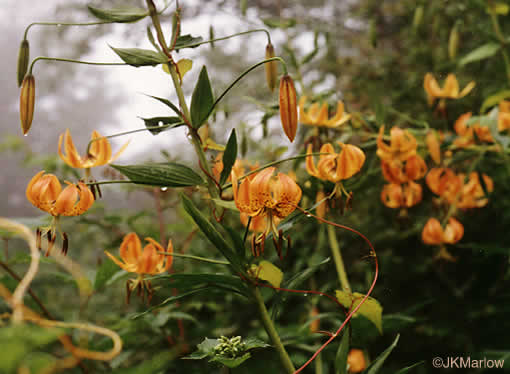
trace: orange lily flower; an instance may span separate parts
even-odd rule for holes
[[[305,105],[307,98],[304,96],[299,99],[299,110],[300,122],[306,125],[320,126],[325,127],[335,128],[340,126],[347,122],[351,117],[351,115],[344,112],[344,103],[340,99],[337,103],[337,110],[335,115],[329,119],[328,114],[328,107],[327,103],[323,103],[319,108],[319,103],[314,103],[309,107],[308,111],[305,111]]]
[[[476,84],[474,81],[469,82],[459,93],[459,84],[457,79],[454,74],[448,74],[444,84],[443,88],[440,87],[437,81],[431,73],[427,73],[424,78],[424,88],[426,92],[429,105],[433,104],[436,98],[443,99],[458,99],[463,97],[470,93]]]
[[[27,187],[26,192],[27,199],[35,206],[40,209],[49,213],[54,217],[61,216],[76,216],[85,213],[92,205],[94,201],[94,197],[87,185],[82,182],[75,184],[67,182],[68,186],[63,190],[61,185],[56,176],[52,174],[47,174],[43,175],[45,171],[41,171],[32,178]]]
[[[147,274],[151,275],[160,274],[170,269],[173,262],[173,246],[171,240],[169,241],[166,254],[158,253],[159,252],[166,252],[161,245],[151,238],[145,238],[149,243],[142,249],[141,241],[136,233],[131,232],[124,237],[120,247],[120,255],[122,262],[105,250],[105,253],[111,260],[125,271],[140,274],[140,275]]]
[[[465,174],[462,173],[457,176],[462,183],[462,193],[457,204],[458,208],[464,209],[482,207],[488,204],[488,199],[481,184],[478,172],[471,172],[468,181],[464,183],[465,178]],[[493,192],[493,182],[491,178],[485,174],[481,174],[488,193]]]
[[[454,244],[458,242],[463,236],[464,232],[464,228],[462,224],[453,217],[449,218],[448,223],[443,231],[440,222],[435,218],[430,218],[427,222],[423,229],[422,234],[422,239],[425,244],[437,245],[446,243],[450,244]]]
[[[427,167],[425,161],[418,155],[412,155],[403,163],[398,160],[386,161],[381,159],[381,166],[384,178],[391,183],[401,184],[410,181],[421,179],[427,173]]]
[[[353,145],[337,142],[343,148],[339,154],[336,153],[331,143],[324,144],[320,149],[320,153],[329,153],[328,155],[319,155],[319,160],[316,167],[312,154],[312,146],[310,143],[307,148],[306,169],[309,174],[317,178],[335,183],[337,183],[352,176],[360,171],[365,161],[365,154],[361,149]]]
[[[467,126],[466,122],[471,118],[472,114],[471,111],[460,116],[454,124],[454,128],[459,138],[454,141],[454,144],[460,147],[465,147],[471,145],[475,143],[474,134],[476,134],[476,137],[481,141],[488,142],[492,142],[494,141],[489,128],[486,126],[482,126],[477,123],[470,126]]]
[[[111,163],[119,157],[128,145],[129,141],[125,143],[117,153],[112,158],[112,153],[111,146],[107,138],[101,136],[96,130],[92,132],[90,148],[86,156],[82,157],[78,154],[68,128],[65,133],[60,135],[59,138],[58,153],[61,159],[68,165],[74,168],[88,168],[105,165]],[[66,154],[64,155],[62,151],[62,141],[64,141],[64,146]]]
[[[363,351],[359,349],[351,349],[348,354],[347,359],[348,372],[351,373],[359,373],[366,369],[367,365],[365,357]]]
[[[422,199],[422,187],[418,184],[413,182],[409,182],[403,185],[397,184],[386,184],[381,192],[381,199],[384,205],[390,208],[408,208],[413,206],[419,203]]]
[[[392,127],[390,131],[390,145],[386,144],[383,139],[384,131],[384,126],[380,126],[379,135],[377,139],[377,146],[378,148],[376,154],[383,160],[389,161],[396,160],[404,161],[416,154],[417,142],[415,137],[407,130],[403,130],[395,126]]]
[[[266,230],[267,224],[267,216],[265,215],[258,215],[260,216],[251,217],[252,218],[250,224],[249,230],[258,233],[262,233]],[[249,215],[245,213],[241,213],[240,215],[240,219],[241,223],[245,226],[247,226],[250,216]],[[273,217],[274,224],[277,226],[281,220],[281,219],[277,217]]]

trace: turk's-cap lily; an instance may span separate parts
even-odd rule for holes
[[[464,228],[462,224],[454,218],[450,217],[444,231],[439,221],[435,218],[430,218],[427,222],[423,229],[422,234],[422,239],[425,244],[435,245],[446,244],[454,244],[458,242],[463,236],[464,232]]]
[[[461,91],[459,88],[459,84],[457,79],[454,74],[448,74],[444,84],[443,88],[440,87],[437,81],[431,73],[427,73],[424,78],[424,88],[426,92],[429,105],[432,105],[436,99],[458,99],[464,97],[472,91],[476,84],[474,81],[469,82]]]
[[[468,126],[467,121],[471,118],[472,114],[471,111],[460,116],[456,121],[454,125],[455,131],[460,138],[455,139],[454,144],[459,147],[464,147],[475,144],[475,135],[481,141],[490,143],[494,142],[492,135],[488,126],[482,126],[478,123],[473,124]]]
[[[152,275],[163,273],[171,268],[173,261],[173,246],[170,239],[166,252],[161,245],[151,238],[144,238],[149,243],[142,249],[142,244],[137,234],[132,232],[126,235],[123,240],[120,247],[120,253],[121,261],[107,251],[105,251],[106,255],[120,267],[124,270],[128,272],[136,273],[141,275],[145,274]],[[166,254],[158,252],[165,252]]]
[[[69,129],[67,129],[64,134],[59,135],[58,153],[61,159],[68,165],[74,168],[88,168],[105,165],[110,163],[117,159],[122,154],[129,143],[129,141],[125,143],[117,153],[112,158],[112,151],[110,143],[107,138],[103,137],[96,131],[92,133],[90,146],[85,157],[81,157],[77,151],[70,134]],[[64,142],[65,155],[62,151],[62,142]]]
[[[324,144],[320,149],[320,153],[328,153],[320,155],[316,166],[312,155],[312,146],[310,143],[307,148],[306,167],[307,172],[314,177],[336,183],[351,177],[360,171],[365,161],[365,153],[358,147],[353,145],[337,142],[342,148],[341,153],[336,153],[331,143]]]
[[[67,182],[68,186],[63,189],[56,176],[52,174],[44,174],[43,170],[34,176],[29,183],[26,190],[26,197],[33,205],[40,209],[49,213],[53,216],[76,216],[85,213],[92,205],[94,201],[94,197],[90,189],[82,181],[75,184]]]
[[[409,208],[419,203],[422,199],[422,186],[414,182],[410,182],[402,185],[393,183],[389,184],[386,184],[381,192],[381,199],[384,205],[390,208]]]
[[[384,178],[391,183],[400,184],[420,179],[425,176],[427,169],[426,162],[418,155],[416,154],[409,157],[406,161],[402,162],[398,160],[386,161],[381,159],[381,167]]]
[[[379,133],[377,140],[377,150],[376,154],[383,160],[389,161],[396,160],[404,161],[416,154],[417,144],[416,138],[408,131],[395,126],[392,127],[390,131],[390,144],[385,143],[383,139],[384,131],[384,126],[380,126]]]
[[[337,103],[337,108],[336,113],[333,117],[329,118],[328,111],[328,107],[327,103],[323,103],[320,107],[318,102],[311,104],[307,111],[305,110],[305,106],[307,99],[304,95],[299,101],[299,114],[300,122],[306,125],[318,126],[334,128],[341,126],[351,118],[351,115],[344,111],[344,103],[340,99]]]

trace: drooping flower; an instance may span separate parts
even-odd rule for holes
[[[459,137],[455,139],[454,144],[459,147],[464,147],[475,144],[475,135],[480,141],[484,142],[488,142],[492,143],[494,141],[492,135],[488,126],[482,126],[478,123],[468,126],[467,121],[471,118],[472,114],[471,111],[460,116],[455,123],[454,126],[455,131]]]
[[[342,181],[351,177],[360,171],[365,161],[365,154],[361,149],[353,145],[337,142],[342,148],[340,153],[336,153],[331,143],[324,144],[320,149],[320,153],[328,153],[320,156],[316,167],[312,154],[312,145],[309,143],[307,150],[306,169],[309,174],[317,178],[335,183]]]
[[[440,87],[437,81],[431,73],[427,73],[424,78],[424,88],[426,92],[429,105],[432,105],[436,99],[458,99],[464,97],[472,91],[476,84],[474,81],[469,82],[460,92],[459,89],[459,84],[457,79],[454,74],[448,74],[444,84],[443,88]]]
[[[121,261],[107,251],[105,251],[106,255],[120,267],[125,271],[135,273],[142,275],[146,274],[151,275],[160,274],[170,269],[173,261],[173,246],[170,239],[166,252],[161,245],[151,238],[144,238],[149,243],[142,249],[142,245],[140,239],[136,233],[131,232],[124,237],[120,247],[120,253]],[[157,252],[165,252],[165,254]]]
[[[380,126],[379,135],[377,139],[377,150],[376,154],[383,160],[390,161],[397,160],[404,161],[416,154],[417,142],[415,137],[407,130],[403,130],[398,127],[393,126],[390,131],[390,144],[385,143],[383,139],[384,131],[384,126]]]
[[[390,183],[392,184],[386,184],[381,192],[381,199],[384,205],[390,208],[409,208],[419,203],[422,199],[422,189],[421,185],[414,182],[409,182],[403,185],[399,184]]]
[[[44,174],[44,171],[41,171],[32,178],[27,187],[26,192],[27,199],[35,206],[40,209],[49,213],[53,216],[76,216],[85,213],[92,205],[94,201],[93,195],[87,185],[82,182],[75,184],[67,182],[68,186],[62,190],[62,187],[56,176],[52,174]]]
[[[348,354],[347,359],[348,372],[351,373],[356,374],[354,373],[359,373],[366,369],[367,365],[365,357],[363,351],[359,349],[351,349]]]
[[[58,153],[61,159],[68,165],[74,168],[90,168],[105,165],[110,163],[117,159],[122,154],[129,143],[129,141],[125,143],[117,153],[112,158],[112,153],[111,146],[107,138],[103,137],[96,131],[92,132],[90,147],[85,157],[81,157],[77,151],[70,134],[69,129],[67,129],[65,133],[60,135],[59,138]],[[62,151],[62,140],[64,143],[65,155]]]
[[[334,128],[341,126],[351,118],[351,115],[344,111],[344,103],[340,99],[337,103],[337,108],[336,113],[333,117],[329,118],[328,111],[328,107],[327,103],[323,103],[320,107],[318,102],[311,104],[308,110],[305,110],[305,106],[307,99],[304,95],[299,101],[299,114],[300,122],[306,125]]]
[[[454,218],[450,217],[444,231],[440,223],[436,218],[430,218],[427,222],[423,229],[422,234],[422,239],[425,244],[437,245],[444,244],[454,244],[458,242],[463,236],[464,232],[464,228],[462,224]]]
[[[400,184],[420,179],[427,173],[427,167],[425,161],[418,155],[416,154],[411,156],[405,161],[395,160],[389,161],[381,160],[381,167],[384,178],[391,183]]]

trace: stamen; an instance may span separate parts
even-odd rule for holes
[[[48,257],[52,249],[56,239],[56,234],[54,234],[52,230],[49,230],[47,233],[47,237],[48,245],[47,250],[45,254],[45,257]]]
[[[41,229],[38,227],[36,230],[36,247],[39,251],[40,250],[42,249],[41,242]]]
[[[63,240],[62,249],[62,253],[65,255],[67,255],[68,249],[68,237],[66,233],[64,231],[62,234]]]

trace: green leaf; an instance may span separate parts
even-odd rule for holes
[[[368,297],[366,300],[354,315],[354,316],[361,315],[371,321],[377,328],[382,335],[382,308],[378,301],[372,297]],[[336,290],[336,296],[338,300],[344,307],[353,309],[357,307],[361,302],[365,295],[360,293],[351,293],[344,291]]]
[[[145,66],[155,66],[164,63],[168,62],[168,57],[162,53],[150,50],[135,48],[116,48],[109,46],[123,61],[129,65],[136,67]]]
[[[145,125],[152,134],[155,135],[159,134],[161,132],[172,129],[178,127],[185,125],[179,117],[171,116],[173,117],[160,117],[144,118],[140,118],[144,121]],[[153,127],[157,127],[155,126],[162,127],[159,129]]]
[[[159,51],[160,52],[162,52],[160,47],[157,43],[154,37],[150,26],[147,26],[146,31],[147,29],[147,35],[148,39],[155,49]]]
[[[94,7],[89,5],[88,8],[89,10],[95,17],[105,21],[120,23],[125,23],[136,22],[146,17],[149,13],[145,9],[132,7],[119,8],[107,9],[102,9]]]
[[[211,112],[212,106],[214,102],[213,94],[206,67],[204,65],[199,76],[198,81],[195,87],[192,95],[190,111],[191,111],[191,120],[193,127],[197,129],[204,123]]]
[[[236,230],[226,225],[225,229],[228,233],[230,237],[238,255],[240,258],[245,259],[246,255],[245,254],[245,245],[241,236]]]
[[[217,198],[212,198],[214,199],[211,199],[216,205],[221,207],[224,208],[236,211],[238,211],[238,209],[234,201],[228,201]]]
[[[270,347],[270,345],[261,340],[260,340],[256,338],[246,338],[248,339],[242,341],[245,345],[245,349],[248,350],[255,348],[263,348]]]
[[[459,60],[459,65],[462,66],[477,61],[481,60],[486,59],[493,56],[500,50],[501,46],[499,43],[489,42],[473,50],[465,56]]]
[[[240,365],[252,356],[251,355],[248,351],[247,353],[246,353],[242,356],[234,358],[226,357],[218,355],[214,357],[214,358],[209,361],[213,362],[218,362],[230,368],[234,368]]]
[[[181,117],[181,113],[179,109],[176,105],[172,103],[168,100],[164,98],[159,97],[146,94],[145,95],[147,96],[155,99],[161,102],[169,107],[180,117]]]
[[[420,361],[410,366],[403,368],[396,373],[397,374],[404,374],[408,373],[408,371],[418,366],[422,365],[425,361]]]
[[[185,210],[191,217],[203,233],[209,240],[228,260],[235,269],[245,275],[247,275],[237,255],[232,247],[226,242],[224,238],[207,218],[201,213],[190,199],[181,193],[181,199]]]
[[[347,359],[349,350],[350,340],[350,330],[349,326],[345,326],[340,343],[339,347],[336,354],[335,363],[335,374],[347,374]]]
[[[94,282],[94,290],[99,290],[103,288],[109,280],[113,278],[118,272],[122,272],[118,265],[116,265],[113,261],[108,258],[103,262],[97,271]]]
[[[178,355],[177,349],[169,349],[158,352],[157,354],[152,353],[150,357],[143,359],[142,363],[135,366],[133,365],[129,368],[119,368],[111,372],[111,374],[159,374],[165,372],[165,369],[169,366],[170,362],[175,360]]]
[[[510,97],[510,90],[504,90],[496,93],[492,95],[485,99],[481,107],[480,112],[483,113],[489,108],[496,105],[501,101]]]
[[[392,344],[375,359],[367,369],[365,374],[376,374],[382,366],[389,355],[396,346],[399,340],[400,335],[398,334]]]
[[[291,18],[287,19],[279,18],[264,18],[266,19],[262,19],[263,23],[267,26],[271,28],[288,28],[292,27],[296,25],[296,19]]]
[[[198,47],[194,44],[200,43],[203,39],[202,37],[194,37],[189,34],[187,34],[178,37],[174,47],[175,50],[178,50],[186,48],[193,48]]]
[[[224,152],[222,162],[223,160],[223,169],[220,176],[220,180],[219,184],[222,185],[226,182],[230,174],[237,157],[237,140],[235,130],[233,128],[229,138]]]
[[[244,295],[248,295],[244,284],[239,277],[227,274],[194,273],[174,273],[176,274],[164,275],[155,277],[154,279],[161,279],[170,280],[171,287],[181,290],[187,290],[199,286],[219,286],[225,288],[225,287],[233,289]]]
[[[183,187],[200,185],[204,184],[203,179],[195,172],[190,168],[181,164],[170,162],[164,163],[151,163],[136,165],[110,165],[114,168],[130,179],[134,183],[154,186],[167,187]]]

